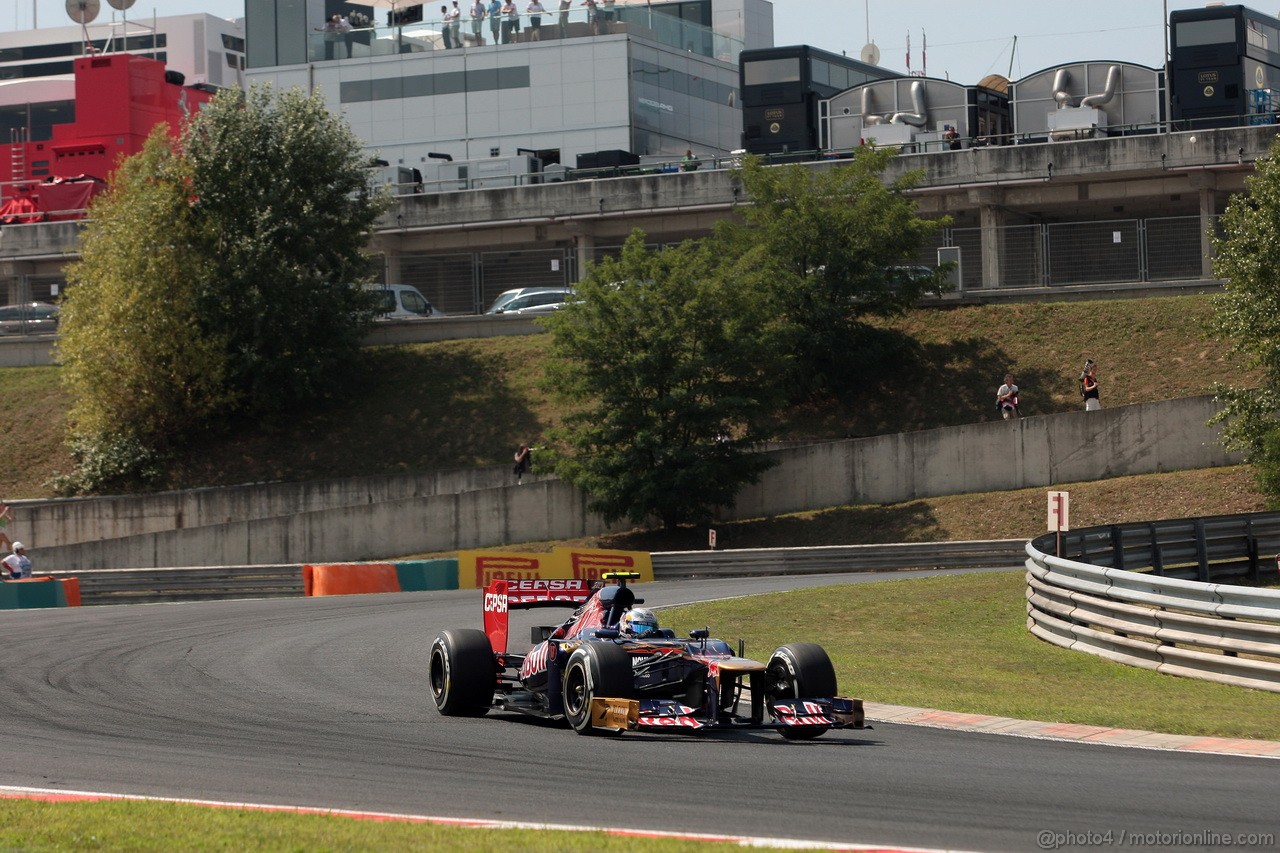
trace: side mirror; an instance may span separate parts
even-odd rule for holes
[[[691,630],[689,635],[691,639],[698,640],[706,640],[709,636],[709,628],[703,628],[701,629],[695,629]]]
[[[610,640],[618,638],[620,634],[620,630],[615,627],[610,628],[601,628],[596,631],[596,636],[600,639]]]

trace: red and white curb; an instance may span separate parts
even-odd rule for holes
[[[377,821],[424,823],[440,826],[466,828],[534,830],[569,832],[597,832],[617,837],[684,840],[728,844],[744,848],[766,848],[864,853],[957,853],[961,852],[929,848],[913,848],[874,844],[833,842],[816,840],[760,837],[526,822],[360,811],[352,810],[163,797],[13,786],[0,786],[0,799],[18,799],[54,802],[131,801],[161,802],[219,808],[332,816]]]
[[[1145,749],[1280,759],[1280,742],[1274,741],[1203,736],[1178,735],[1091,725],[1044,722],[866,702],[864,708],[868,720],[961,731]]]

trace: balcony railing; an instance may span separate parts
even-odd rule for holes
[[[315,62],[448,50],[462,50],[529,42],[584,38],[613,34],[627,33],[693,54],[736,64],[743,45],[741,41],[704,27],[643,7],[618,8],[607,20],[602,12],[591,14],[576,4],[565,12],[550,8],[540,15],[523,14],[475,20],[465,16],[451,27],[441,20],[425,21],[398,26],[383,26],[355,29],[345,32],[318,31],[309,37],[308,60]]]

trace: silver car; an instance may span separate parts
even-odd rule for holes
[[[52,334],[57,333],[59,309],[58,305],[42,302],[29,302],[0,307],[0,335],[25,335]]]
[[[485,313],[507,315],[529,315],[550,313],[558,310],[574,298],[574,289],[560,287],[540,289],[511,298],[503,304],[492,307]]]

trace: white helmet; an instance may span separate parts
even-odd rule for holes
[[[12,551],[16,553],[16,552],[21,550],[25,550],[25,547],[22,542],[18,541],[12,542]]]
[[[655,633],[659,627],[657,617],[652,611],[644,608],[635,608],[624,612],[619,623],[621,633],[637,637],[643,637]]]

